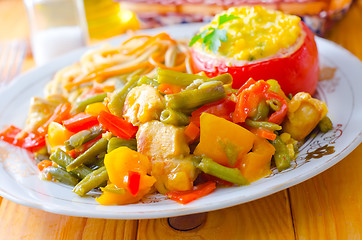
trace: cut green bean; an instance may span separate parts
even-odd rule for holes
[[[125,100],[127,95],[131,90],[133,88],[138,85],[137,84],[139,79],[139,76],[133,76],[133,77],[129,79],[127,83],[121,88],[116,90],[112,96],[110,97],[110,101],[108,105],[108,109],[109,109],[111,113],[119,117],[123,116],[123,109]]]
[[[261,101],[258,105],[255,112],[251,117],[252,120],[257,121],[263,120],[267,119],[269,112],[269,105],[265,102],[267,101]]]
[[[87,98],[76,103],[71,112],[73,114],[79,113],[84,111],[86,107],[90,104],[99,102],[103,102],[104,98],[107,97],[107,93],[101,93]]]
[[[186,126],[190,122],[188,116],[181,112],[176,111],[172,109],[166,109],[162,111],[160,117],[160,121],[166,124],[170,124],[176,126]]]
[[[232,75],[228,73],[224,73],[226,74],[222,74],[217,76],[210,79],[209,81],[219,81],[223,83],[224,84],[231,84],[233,81]]]
[[[137,85],[140,86],[144,84],[153,86],[153,87],[157,88],[159,85],[158,81],[156,79],[150,78],[146,76],[143,76],[138,80]]]
[[[59,148],[57,148],[55,152],[52,155],[51,153],[50,159],[61,167],[65,169],[69,163],[70,164],[73,160],[74,162],[74,159],[62,150]],[[80,179],[82,179],[90,173],[93,171],[89,168],[83,165],[80,165],[80,166],[72,171],[70,172],[75,175]]]
[[[137,151],[137,143],[136,139],[130,139],[128,140],[116,137],[112,137],[109,141],[108,144],[107,153],[109,153],[115,149],[120,147],[125,146],[133,150]]]
[[[175,94],[166,95],[165,100],[166,98],[166,103],[167,107],[171,108],[171,109],[184,110],[196,108],[201,106],[221,99],[226,97],[225,89],[221,82],[208,82],[201,85],[198,89],[190,90],[185,90]]]
[[[65,143],[66,150],[69,151],[73,149],[81,147],[84,144],[98,137],[103,131],[103,129],[102,128],[98,126],[95,126],[90,129],[81,131],[71,136]]]
[[[68,170],[66,171],[71,171],[77,168],[83,164],[91,164],[97,161],[97,156],[102,153],[106,151],[107,149],[108,140],[104,138],[101,138],[100,140],[96,142],[96,143],[83,153],[77,157],[74,161],[67,165],[66,169]]]
[[[127,191],[123,188],[113,187],[105,186],[107,187],[101,187],[100,189],[104,192],[109,192],[117,194],[125,194],[126,192]]]
[[[318,124],[318,126],[321,132],[325,133],[328,132],[328,131],[333,129],[333,125],[332,122],[329,117],[325,116],[326,117],[322,118]]]
[[[163,84],[168,84],[177,85],[182,87],[186,87],[192,83],[193,83],[193,81],[197,79],[208,80],[209,78],[205,76],[198,75],[185,73],[175,71],[166,69],[159,68],[157,69],[158,83]]]
[[[286,145],[281,139],[278,135],[275,140],[271,142],[273,145],[275,149],[275,153],[273,156],[275,163],[279,172],[284,170],[290,167],[291,160],[288,149]]]
[[[276,99],[269,99],[271,100],[267,100],[266,102],[270,107],[273,111],[279,111],[281,106],[282,105],[280,101]]]
[[[73,192],[74,192],[80,196],[83,196],[93,189],[98,187],[105,183],[108,179],[108,174],[105,166],[103,166],[89,174],[74,187]]]
[[[197,161],[198,157],[194,157],[193,159],[195,166],[205,173],[219,178],[232,183],[240,185],[245,185],[249,184],[247,179],[242,175],[239,169],[235,168],[231,168],[223,166],[217,163],[210,158],[203,156],[200,162]]]
[[[273,123],[265,121],[255,121],[250,119],[246,119],[245,121],[246,125],[247,125],[254,128],[261,128],[274,131],[276,130],[277,131],[282,129],[282,127],[280,125]]]
[[[44,169],[43,172],[46,176],[51,176],[51,178],[63,183],[74,186],[79,182],[78,178],[77,178],[70,173],[66,171],[59,167],[55,167],[51,166]]]

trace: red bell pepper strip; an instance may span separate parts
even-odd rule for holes
[[[283,122],[284,119],[287,114],[288,104],[284,98],[278,94],[272,91],[269,91],[265,93],[265,98],[268,100],[274,99],[278,100],[281,104],[280,109],[272,114],[269,118],[268,121],[272,123],[275,123],[279,125]]]
[[[249,83],[252,83],[253,79],[249,79],[245,84],[248,86],[250,84],[250,86],[246,88],[244,86],[240,87],[244,90],[238,92],[237,98],[238,98],[233,116],[233,119],[232,119],[234,123],[240,123],[245,122],[245,120],[252,111],[256,108],[259,103],[264,97],[264,95],[270,87],[270,85],[264,81],[260,80],[253,84]]]
[[[139,172],[129,171],[128,174],[128,182],[127,187],[129,192],[134,196],[136,196],[138,194],[140,185],[140,178],[141,176]]]
[[[185,191],[173,191],[169,192],[166,194],[169,198],[182,204],[186,204],[192,201],[207,195],[211,193],[216,187],[216,183],[212,181],[208,181],[210,182],[203,183],[196,186],[191,190]]]
[[[108,130],[113,134],[118,137],[125,139],[130,139],[134,137],[138,129],[138,127],[134,126],[130,123],[125,120],[110,113],[103,111],[101,111],[98,117],[98,121]]]
[[[37,133],[42,136],[46,134],[48,129],[48,127],[51,122],[55,122],[60,123],[64,120],[69,118],[70,115],[71,105],[70,103],[62,103],[57,106],[52,115],[44,124],[37,129]]]
[[[200,117],[203,112],[208,113],[230,120],[233,118],[231,116],[235,109],[235,102],[234,102],[227,98],[226,98],[216,102],[208,104],[205,105],[191,113],[190,123],[191,122],[192,122],[198,126],[200,126]]]
[[[277,135],[271,131],[270,130],[262,129],[258,128],[258,129],[253,128],[249,128],[250,131],[256,135],[263,138],[273,141],[275,140]]]
[[[45,146],[45,138],[44,136],[40,136],[33,133],[25,133],[23,137],[19,138],[17,138],[18,135],[22,130],[12,125],[3,130],[0,134],[0,139],[15,146],[17,146],[28,150],[33,152],[41,147]]]
[[[77,132],[88,129],[98,124],[100,124],[99,123],[96,116],[94,116],[84,113],[80,113],[69,119],[62,121],[64,127],[68,129],[68,130],[76,133]]]
[[[256,82],[253,78],[249,78],[239,89],[237,93],[237,95],[241,94],[241,92],[242,92],[246,89],[250,87],[252,85],[256,83]]]

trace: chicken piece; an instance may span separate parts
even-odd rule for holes
[[[141,86],[133,88],[127,95],[124,106],[123,112],[123,116],[126,120],[134,125],[139,125],[143,123],[150,122],[148,121],[159,119],[161,112],[164,108],[164,100],[160,93],[156,89],[151,86],[147,85],[141,85]]]
[[[193,185],[193,182],[196,178],[198,174],[198,169],[192,164],[191,156],[186,158],[175,158],[163,160],[156,160],[152,162],[152,170],[151,175],[155,177],[156,179],[155,187],[160,193],[164,194],[170,191],[184,191],[192,189]]]
[[[176,127],[172,125],[165,124],[159,121],[153,120],[155,121],[148,122],[141,125],[136,135],[138,152],[146,155],[152,160],[162,160],[171,158],[176,157],[185,156],[189,154],[190,150],[185,137],[184,132],[184,128],[180,127]]]
[[[309,93],[300,92],[295,95],[292,99],[288,105],[288,109],[287,118],[283,125],[283,131],[290,134],[292,138],[293,138],[299,141],[303,140],[317,125],[322,118],[327,114],[328,110],[325,102],[319,100],[311,97]]]
[[[45,98],[36,97],[32,97],[29,110],[24,131],[28,132],[32,132],[34,131],[46,121],[49,119],[49,118],[53,113],[55,109],[59,104],[67,102],[67,99],[61,95],[57,94],[53,95],[51,95]]]

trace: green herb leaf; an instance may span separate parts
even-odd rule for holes
[[[198,34],[194,36],[191,40],[189,44],[190,47],[194,45],[197,41],[205,37],[206,33],[210,30],[207,29]]]
[[[214,53],[217,53],[218,50],[221,45],[221,41],[225,42],[227,39],[227,31],[223,29],[214,29],[214,30],[207,34],[203,39],[203,44],[208,47],[208,49]]]
[[[223,14],[225,15],[221,15],[219,18],[219,22],[218,24],[219,26],[227,22],[235,19],[239,19],[241,17],[236,16],[231,14],[232,15]]]

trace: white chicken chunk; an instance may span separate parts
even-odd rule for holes
[[[161,112],[164,108],[164,99],[161,95],[156,89],[151,86],[147,85],[141,85],[141,86],[133,88],[127,95],[124,106],[123,112],[123,116],[126,120],[134,125],[139,125],[159,118]]]
[[[178,127],[153,120],[155,121],[148,122],[141,125],[136,135],[138,152],[147,155],[151,160],[160,159],[165,159],[182,156],[185,156],[189,154],[190,150],[185,137],[183,127]]]

